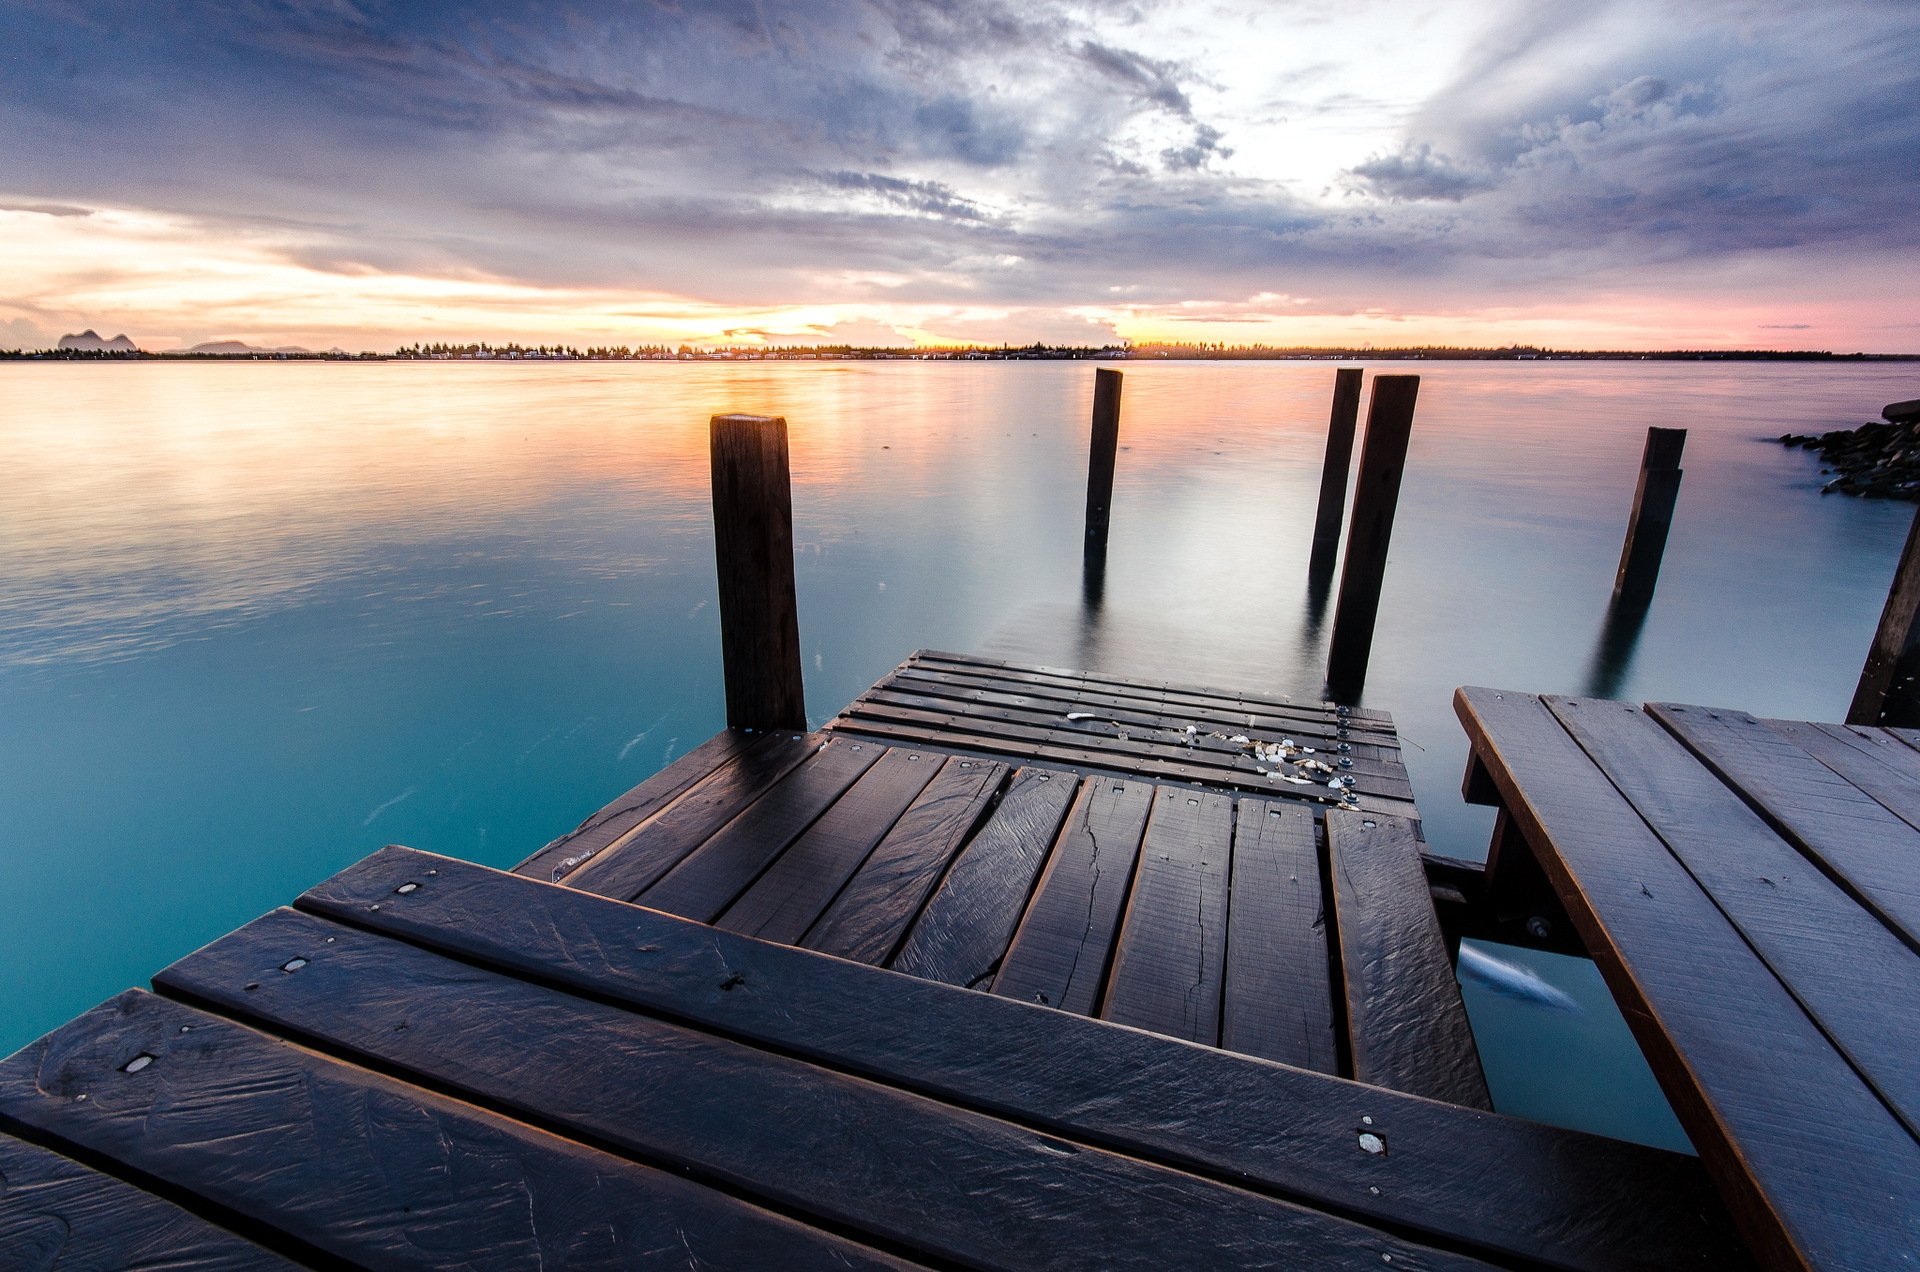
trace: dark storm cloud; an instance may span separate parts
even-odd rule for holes
[[[855,298],[1042,305],[1242,297],[1264,290],[1405,288],[1426,277],[1510,285],[1772,250],[1873,253],[1917,244],[1916,5],[1699,4],[1680,11],[1601,3],[1521,6],[1408,121],[1396,143],[1353,155],[1339,193],[1316,203],[1287,183],[1234,172],[1248,148],[1234,130],[1272,101],[1306,117],[1353,97],[1337,66],[1309,68],[1251,101],[1241,124],[1195,103],[1221,100],[1204,65],[1161,55],[1148,9],[1014,2],[415,4],[352,0],[175,0],[171,3],[15,3],[0,10],[0,188],[20,206],[128,205],[286,230],[299,262],[340,273],[373,270],[654,289],[743,305]]]

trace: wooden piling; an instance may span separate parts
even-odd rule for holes
[[[1087,550],[1104,552],[1109,526],[1116,458],[1122,381],[1122,374],[1116,370],[1101,367],[1097,372],[1092,414],[1087,493],[1085,537]]]
[[[710,427],[712,490],[727,720],[735,728],[805,730],[806,722],[796,603],[787,427],[784,418],[734,414],[712,416]]]
[[[1309,570],[1310,578],[1330,579],[1342,528],[1348,477],[1362,388],[1363,371],[1359,368],[1337,369]]]
[[[1682,475],[1679,463],[1686,437],[1686,429],[1649,427],[1636,492],[1616,576],[1613,595],[1617,599],[1637,596],[1649,600],[1658,576]]]
[[[1920,631],[1920,514],[1908,534],[1878,627],[1847,715],[1847,724],[1900,727],[1920,727]]]
[[[1330,697],[1347,704],[1357,700],[1364,686],[1395,512],[1419,384],[1419,376],[1379,376],[1374,380],[1331,639],[1327,675]]]

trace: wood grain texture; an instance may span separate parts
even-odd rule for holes
[[[1339,1072],[1330,975],[1329,929],[1323,901],[1317,831],[1311,811],[1292,804],[1245,799],[1238,804],[1230,882],[1221,1043],[1227,1049],[1329,1074]]]
[[[0,1116],[114,1160],[324,1253],[367,1269],[515,1269],[572,1266],[899,1266],[896,1261],[774,1215],[713,1190],[336,1061],[180,1004],[130,990],[0,1064]],[[379,1027],[396,1038],[407,1034],[390,1015]],[[134,1074],[123,1067],[142,1054],[154,1060]]]
[[[549,882],[559,881],[585,861],[609,847],[700,780],[707,777],[723,765],[734,761],[745,749],[762,741],[764,736],[728,728],[671,763],[587,818],[573,831],[552,841],[516,867],[514,872]]]
[[[993,984],[994,993],[1090,1016],[1098,1005],[1123,905],[1126,900],[1152,800],[1153,788],[1148,782],[1102,777],[1084,782]]]
[[[1421,846],[1410,823],[1337,810],[1327,815],[1326,830],[1350,1051],[1356,1080],[1480,1109],[1493,1108],[1451,960],[1428,894],[1419,855]]]
[[[710,420],[710,469],[720,624],[728,724],[735,728],[803,731],[807,728],[797,614],[787,428],[785,418],[718,414]]]
[[[1282,696],[1218,687],[1146,680],[1090,670],[1049,667],[933,650],[920,650],[907,661],[912,664],[987,674],[1028,682],[1047,682],[1078,687],[1087,692],[1111,691],[1146,698],[1172,708],[1199,710],[1214,709],[1265,714],[1295,712],[1304,708],[1325,713],[1333,708],[1323,701],[1298,701]],[[1378,724],[1391,729],[1391,716],[1383,711],[1355,707],[1340,713],[1355,729]]]
[[[292,1031],[578,1138],[716,1181],[778,1207],[927,1259],[981,1268],[1143,1269],[1228,1266],[1377,1268],[1389,1262],[1424,1268],[1484,1268],[1482,1261],[1440,1254],[1354,1222],[1051,1136],[908,1092],[450,959],[408,944],[291,911],[280,911],[188,957],[163,974],[168,988]],[[311,962],[294,975],[277,971],[288,949],[312,950]],[[1143,1204],[1180,1217],[1179,1223],[1140,1223]]]
[[[1650,704],[1646,709],[1724,781],[1737,789],[1778,832],[1818,863],[1916,949],[1920,951],[1920,832],[1797,745],[1743,712],[1668,704]]]
[[[1456,692],[1456,706],[1476,753],[1492,774],[1507,809],[1535,849],[1706,1167],[1764,1265],[1782,1267],[1888,1267],[1888,1251],[1920,1249],[1920,1147],[1827,1039],[1714,903],[1540,701],[1529,695],[1466,687]]]
[[[1227,892],[1233,822],[1233,801],[1220,793],[1165,786],[1156,788],[1151,815],[1117,945],[1108,988],[1100,1010],[1101,1018],[1211,1046],[1218,1043],[1226,940]]]
[[[1327,677],[1330,695],[1341,702],[1357,701],[1364,685],[1419,385],[1418,375],[1375,376],[1354,494],[1353,505],[1329,645]]]
[[[1109,531],[1123,380],[1122,372],[1109,368],[1100,368],[1096,370],[1090,430],[1090,444],[1085,519],[1085,538],[1088,544],[1104,543]]]
[[[795,944],[818,919],[830,902],[938,772],[944,757],[908,748],[890,748],[831,808],[775,860],[762,876],[716,921],[720,927],[765,939]]]
[[[782,851],[820,818],[877,761],[884,749],[871,743],[835,738],[828,741],[736,817],[695,848],[635,899],[651,908],[709,922],[736,899]]]
[[[1920,724],[1920,515],[1911,525],[1847,715],[1849,724],[1911,728]]]
[[[877,966],[888,963],[957,851],[986,814],[1008,772],[1006,765],[991,760],[950,758],[799,942],[809,949]]]
[[[566,885],[627,901],[647,888],[771,788],[791,770],[817,751],[823,740],[817,735],[767,734],[765,742],[749,748],[671,801],[663,810],[616,841],[566,877]]]
[[[1678,466],[1686,436],[1686,429],[1649,427],[1612,595],[1617,599],[1631,597],[1650,598],[1656,582],[1673,517],[1682,474]]]
[[[409,849],[388,847],[307,893],[300,905],[604,1001],[616,1001],[1045,1130],[1231,1182],[1548,1266],[1593,1269],[1733,1268],[1746,1262],[1697,1161],[1690,1157],[1440,1104],[1000,998],[886,973]],[[1379,1156],[1358,1151],[1354,1136],[1368,1116],[1390,1149]]]
[[[1074,798],[1077,782],[1072,774],[1031,766],[1015,771],[1006,794],[983,827],[961,850],[918,916],[890,967],[899,972],[962,987],[983,987],[995,973],[1024,910],[1035,881]]]
[[[1629,704],[1566,698],[1546,699],[1555,716],[1634,807],[1805,1009],[1910,1130],[1920,1134],[1920,1063],[1916,1063],[1914,1040],[1920,1037],[1920,957],[1777,834],[1657,723]]]
[[[1313,550],[1309,573],[1318,574],[1330,572],[1337,550],[1344,518],[1345,502],[1364,373],[1362,368],[1337,368],[1313,536]]]
[[[145,1191],[37,1146],[0,1134],[0,1267],[49,1272],[64,1269],[113,1272],[293,1272],[300,1266]]]
[[[1763,720],[1764,725],[1784,736],[1911,826],[1920,827],[1920,754],[1884,729],[1780,720]]]

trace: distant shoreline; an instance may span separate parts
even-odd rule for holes
[[[1542,361],[1879,363],[1920,361],[1920,353],[1884,354],[1754,350],[1567,351],[1524,348],[1492,349],[1421,348],[1377,349],[1187,348],[1179,347],[1095,348],[1040,346],[982,349],[846,348],[575,350],[569,348],[480,345],[433,351],[404,350],[393,353],[283,352],[212,353],[72,350],[0,350],[2,362],[397,362],[436,361],[509,362],[635,362],[1062,361],[1156,362],[1161,361]]]

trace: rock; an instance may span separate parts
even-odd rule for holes
[[[1913,399],[1889,404],[1883,408],[1883,419],[1895,423],[1913,423],[1920,420],[1920,399]]]
[[[136,352],[136,346],[125,334],[119,334],[109,340],[101,337],[91,328],[81,333],[63,335],[57,343],[57,349],[93,352]]]

